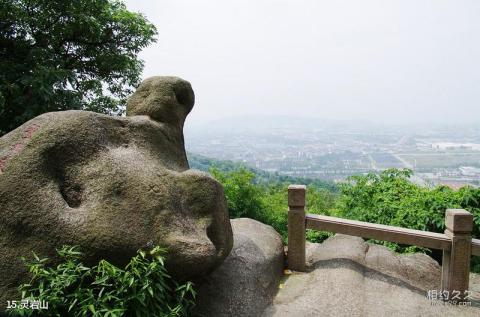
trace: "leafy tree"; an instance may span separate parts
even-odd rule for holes
[[[144,16],[138,13],[129,12],[120,0],[0,0],[0,135],[10,131],[33,117],[45,112],[72,109],[82,109],[111,114],[119,114],[124,111],[125,99],[139,83],[143,62],[136,57],[141,49],[155,41],[156,29]]]
[[[446,208],[462,208],[472,212],[474,219],[474,223],[472,235],[480,238],[480,189],[469,187],[464,187],[457,191],[445,186],[440,186],[433,189],[419,186],[411,182],[409,178],[413,173],[409,170],[388,169],[379,174],[370,173],[366,175],[352,176],[349,181],[341,185],[341,195],[333,212],[337,216],[350,219],[427,231],[443,233],[445,229],[444,217]],[[426,249],[387,242],[374,241],[385,245],[398,252],[428,251]],[[472,271],[480,272],[480,257],[472,257]],[[441,258],[441,252],[435,252],[431,255],[439,261]]]
[[[288,237],[288,206],[287,201],[288,193],[287,188],[289,183],[280,183],[276,182],[260,185],[255,183],[255,174],[245,168],[241,167],[227,172],[223,172],[213,167],[210,172],[223,186],[228,205],[229,213],[231,218],[248,217],[272,226],[276,231],[280,233],[285,243]],[[323,188],[319,189],[314,186],[308,187],[307,204],[309,213],[315,213],[328,214],[329,210],[333,206],[335,199],[335,194]],[[322,241],[331,234],[315,231],[309,231],[306,236],[310,241],[317,242]]]
[[[243,168],[237,170],[229,173],[223,173],[213,167],[210,172],[223,186],[228,205],[230,217],[235,218],[243,217],[258,218],[259,214],[262,213],[263,205],[261,200],[262,190],[253,184],[254,174],[251,172]]]
[[[337,214],[346,218],[389,225],[399,226],[426,231],[443,232],[445,228],[444,220],[446,208],[463,208],[471,212],[474,216],[474,224],[473,236],[480,236],[480,190],[468,186],[456,191],[444,186],[440,186],[432,189],[425,187],[421,187],[411,182],[409,178],[413,173],[409,170],[388,169],[379,174],[368,173],[370,174],[350,177],[348,182],[341,185],[341,195],[337,205]]]
[[[195,293],[190,282],[180,285],[169,276],[164,266],[163,249],[155,247],[149,251],[138,251],[137,255],[131,259],[123,270],[102,259],[95,267],[86,267],[81,261],[83,254],[75,247],[65,246],[57,251],[62,261],[55,267],[48,265],[48,259],[41,259],[34,254],[34,260],[26,262],[32,277],[30,283],[21,285],[22,298],[33,301],[41,299],[48,302],[48,310],[32,310],[19,307],[9,310],[10,316],[107,316],[113,317],[142,316],[159,316],[164,317],[187,316],[194,304]]]

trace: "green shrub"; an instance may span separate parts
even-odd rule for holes
[[[443,232],[445,228],[445,210],[449,208],[463,208],[473,213],[474,221],[473,236],[479,237],[480,231],[480,190],[468,186],[456,191],[444,186],[433,188],[421,187],[411,182],[409,178],[413,173],[409,170],[388,169],[379,174],[370,173],[366,175],[353,176],[346,182],[341,185],[341,195],[336,207],[335,215],[345,218],[388,225],[399,226],[413,229],[436,232]],[[399,251],[404,249],[396,246]]]
[[[255,174],[244,168],[237,169],[227,172],[223,172],[215,168],[211,168],[210,173],[223,185],[229,212],[231,218],[247,217],[260,221],[273,227],[282,237],[285,244],[287,242],[288,232],[288,193],[287,188],[290,183],[283,183],[275,182],[269,185],[265,184],[261,185],[255,183]],[[329,214],[329,210],[333,205],[335,200],[336,194],[324,188],[313,185],[308,187],[307,202],[308,212],[319,214]],[[332,234],[310,231],[307,235],[307,239],[312,242],[321,242]]]
[[[231,218],[247,217],[257,219],[263,211],[263,205],[261,199],[263,193],[261,188],[253,183],[254,175],[252,172],[244,168],[241,168],[232,172],[227,173],[223,173],[217,169],[213,168],[209,171],[223,186],[225,195],[227,200],[229,213]]]
[[[48,301],[48,310],[17,309],[9,311],[11,316],[106,316],[186,316],[194,304],[195,293],[190,282],[182,285],[177,284],[167,273],[164,264],[163,249],[156,247],[149,251],[140,250],[136,256],[122,269],[104,260],[100,261],[97,266],[87,267],[80,262],[83,255],[76,247],[64,246],[57,252],[62,262],[55,267],[47,266],[48,259],[41,259],[34,253],[34,259],[28,262],[24,260],[33,276],[30,283],[19,286],[23,299]]]
[[[333,212],[336,216],[350,219],[427,231],[443,233],[445,229],[444,217],[447,208],[464,208],[473,214],[474,224],[472,233],[473,237],[480,237],[480,189],[469,187],[463,187],[457,191],[445,186],[439,186],[435,188],[421,187],[411,182],[409,178],[413,172],[409,170],[388,169],[378,174],[370,173],[366,175],[353,176],[346,182],[341,185],[341,195]],[[397,244],[385,241],[371,241],[382,244],[400,253],[419,252],[432,253],[429,249]],[[470,269],[474,272],[480,272],[480,257],[473,256]],[[436,260],[441,260],[438,254]]]

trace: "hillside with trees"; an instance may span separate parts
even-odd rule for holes
[[[338,186],[332,181],[327,181],[320,179],[298,177],[294,177],[277,173],[268,172],[257,168],[252,167],[247,164],[240,163],[235,161],[211,159],[205,156],[193,153],[187,153],[190,168],[208,172],[212,168],[214,168],[221,172],[226,173],[242,169],[249,171],[254,175],[252,182],[258,185],[275,185],[300,183],[317,188],[327,189],[335,194],[338,190]]]

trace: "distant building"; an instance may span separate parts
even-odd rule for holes
[[[462,166],[464,167],[460,167],[459,169],[462,175],[467,176],[473,177],[478,176],[480,176],[480,168],[469,166]]]
[[[437,143],[432,143],[431,146],[434,149],[444,150],[465,149],[477,151],[480,151],[480,144],[476,143],[462,143],[442,142],[435,142]]]

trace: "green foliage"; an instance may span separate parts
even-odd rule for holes
[[[104,260],[100,261],[97,265],[90,268],[83,265],[81,261],[82,253],[75,247],[65,246],[56,252],[63,261],[55,267],[47,267],[47,259],[41,259],[34,253],[34,259],[27,263],[30,272],[33,276],[31,282],[20,286],[20,290],[24,299],[36,300],[40,299],[48,302],[49,306],[48,310],[39,310],[18,309],[9,311],[11,316],[112,316],[186,316],[194,304],[195,293],[190,282],[182,285],[177,284],[168,274],[164,266],[163,249],[156,247],[149,251],[140,250],[123,270]]]
[[[261,202],[262,193],[261,189],[253,184],[254,173],[242,168],[234,172],[227,174],[223,174],[217,168],[212,168],[210,172],[223,186],[225,194],[227,199],[230,216],[234,218],[244,217],[255,218],[262,212],[262,200]]]
[[[433,189],[419,186],[409,181],[412,172],[407,170],[388,169],[378,175],[371,173],[366,175],[350,177],[349,181],[341,185],[341,195],[333,212],[337,216],[345,218],[382,224],[442,233],[445,229],[445,210],[449,208],[463,208],[472,213],[474,218],[473,237],[480,237],[480,189],[469,187],[464,187],[457,191],[444,186],[440,186]],[[428,252],[431,250],[411,246],[399,245],[394,243],[378,241],[372,242],[381,243],[398,252]],[[472,257],[471,271],[480,272],[480,257]]]
[[[407,170],[388,169],[379,174],[370,173],[366,175],[350,177],[348,182],[341,184],[341,195],[337,205],[336,214],[343,217],[357,220],[435,232],[443,232],[445,228],[444,221],[446,208],[463,208],[471,212],[474,216],[474,225],[473,235],[478,237],[480,233],[480,190],[469,187],[464,187],[457,191],[444,186],[440,186],[433,189],[419,186],[409,181],[412,172]]]
[[[228,205],[229,212],[231,218],[245,217],[252,218],[272,226],[275,230],[281,234],[284,241],[287,239],[288,211],[287,199],[288,195],[287,188],[289,183],[257,184],[254,182],[255,178],[255,174],[243,167],[225,173],[216,168],[211,168],[210,172],[223,186]],[[309,212],[314,213],[328,214],[329,209],[335,200],[335,194],[326,189],[308,186],[307,203],[309,207]],[[311,231],[308,235],[309,240],[315,242],[322,241],[330,234]]]
[[[308,185],[307,203],[310,213],[323,214],[329,214],[329,210],[333,207],[337,194],[338,189],[335,183],[316,179],[298,178],[271,173],[250,167],[233,161],[215,160],[196,154],[188,153],[188,159],[191,168],[209,172],[223,185],[228,205],[229,213],[231,218],[248,217],[272,226],[282,237],[285,243],[287,241],[288,209],[287,200],[288,196],[287,187],[291,184],[304,184]],[[308,230],[307,239],[313,242],[320,242],[327,238],[331,233]]]
[[[138,13],[129,12],[123,2],[116,0],[80,0],[74,1],[52,0],[0,0],[0,135],[10,131],[26,121],[44,112],[72,109],[84,109],[104,113],[118,114],[123,112],[126,98],[139,83],[143,62],[136,58],[141,49],[155,41],[156,29],[144,16]]]

